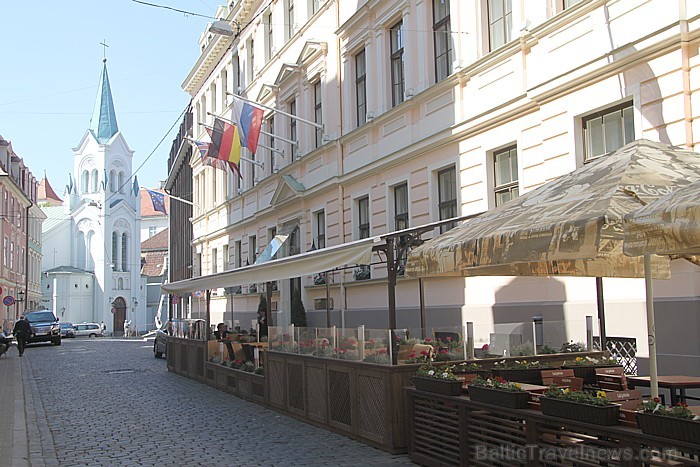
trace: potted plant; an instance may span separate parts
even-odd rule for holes
[[[390,359],[386,348],[381,348],[376,350],[376,352],[370,355],[366,356],[362,362],[386,365],[392,364]]]
[[[500,377],[485,379],[478,377],[468,385],[468,393],[471,400],[511,408],[518,409],[527,408],[530,398],[530,394],[521,388],[519,383],[510,382]]]
[[[493,376],[499,376],[505,380],[533,384],[542,384],[541,371],[546,368],[541,366],[539,361],[516,360],[512,361],[502,360],[494,364],[492,371]]]
[[[445,395],[454,396],[461,395],[462,389],[462,384],[455,375],[453,366],[446,366],[440,367],[434,366],[430,363],[425,363],[419,367],[412,379],[416,389],[429,392],[433,392]]]
[[[688,408],[686,404],[682,402],[673,406],[665,406],[661,404],[659,398],[642,402],[640,407],[641,411],[636,414],[637,422],[643,433],[687,442],[696,443],[700,440],[700,416],[695,416]]]
[[[562,388],[551,385],[539,400],[543,414],[563,418],[605,426],[615,425],[619,424],[619,417],[620,405],[612,403],[604,391],[589,392],[585,391],[573,391],[568,388]]]
[[[572,360],[563,361],[562,368],[569,369],[573,369],[575,377],[584,378],[583,385],[596,385],[596,368],[609,367],[621,367],[621,365],[616,358],[604,356],[600,358],[595,358],[588,356],[583,357],[579,356]]]

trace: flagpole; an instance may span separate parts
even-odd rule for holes
[[[281,150],[275,148],[269,147],[259,143],[258,146],[259,147],[269,150],[278,154],[283,154],[285,153]]]
[[[298,142],[287,139],[267,132],[263,130],[260,130],[260,133],[269,136],[273,137],[282,141],[293,145],[298,147]],[[236,122],[233,121],[222,116],[218,116],[210,112],[207,112],[207,115],[210,115],[225,121],[236,126]],[[207,126],[201,123],[199,124],[201,125]]]
[[[176,196],[168,194],[165,190],[163,192],[164,196],[168,196],[167,197],[184,203],[190,205],[194,207],[199,207],[192,202]]]
[[[239,156],[240,160],[246,161],[255,165],[257,165],[262,168],[264,168],[264,163],[259,161],[252,160],[242,156]]]
[[[308,124],[317,128],[323,130],[323,125],[310,121],[289,113],[283,111],[275,108],[270,107],[248,99],[234,93],[227,92],[227,94],[259,107],[293,118],[303,123]]]

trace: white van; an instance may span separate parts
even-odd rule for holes
[[[84,336],[88,336],[91,338],[98,337],[102,337],[103,333],[101,327],[96,323],[82,323],[78,324],[74,324],[74,332],[76,337]]]

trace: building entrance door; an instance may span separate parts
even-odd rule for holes
[[[126,318],[126,301],[121,297],[119,297],[114,300],[113,305],[114,310],[113,317],[113,336],[123,336],[124,332],[124,322]]]

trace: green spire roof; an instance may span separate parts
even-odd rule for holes
[[[118,132],[118,128],[114,106],[107,72],[106,59],[103,59],[103,66],[98,93],[93,115],[91,120],[90,129],[100,144],[106,143]]]

